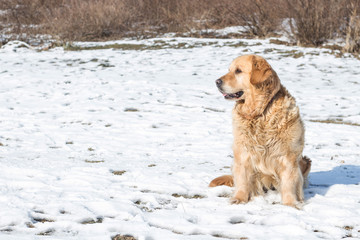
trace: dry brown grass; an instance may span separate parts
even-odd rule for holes
[[[85,40],[103,39],[129,30],[130,26],[132,10],[133,5],[127,6],[128,0],[89,0],[87,1],[75,0],[4,0],[2,8],[7,10],[6,23],[12,23],[14,32],[19,33],[38,33],[42,34],[47,33],[57,36],[62,39],[69,40]],[[38,26],[34,29],[28,27],[34,24]]]
[[[344,12],[344,4],[345,0],[286,0],[289,18],[291,18],[290,23],[291,32],[299,44],[315,46],[319,46],[326,42],[329,39],[333,39],[339,31],[343,24]]]
[[[346,27],[344,32],[343,35],[345,35],[345,45],[343,49],[344,52],[348,52],[353,53],[360,52],[360,0],[352,0],[347,2],[346,11],[345,17],[346,16],[347,16],[345,21],[346,23]]]
[[[62,5],[54,10],[52,21],[48,21],[48,30],[64,39],[69,39],[80,40],[84,39],[89,40],[95,40],[107,38],[130,30],[130,26],[132,15],[132,6],[127,6],[126,1],[108,0],[92,0],[88,1],[68,0],[66,4]]]
[[[330,124],[338,124],[343,125],[356,126],[360,126],[360,124],[356,123],[343,121],[342,119],[332,119],[322,120],[318,120],[312,119],[314,120],[308,120],[311,122],[323,123]]]
[[[198,1],[186,0],[179,1],[174,0],[68,0],[3,0],[0,7],[8,12],[2,19],[3,22],[12,23],[14,33],[48,33],[66,40],[96,40],[132,36],[145,37],[167,32],[187,32],[194,30],[224,27],[234,25],[246,25],[251,35],[266,36],[277,28],[278,17],[272,12],[271,3],[280,0],[258,0],[254,2],[250,0],[202,0]],[[28,27],[34,24],[40,27],[34,28]]]
[[[260,37],[266,37],[274,34],[280,28],[280,24],[283,16],[280,6],[284,6],[283,0],[226,0],[220,2],[218,9],[224,9],[220,17],[225,16],[223,20],[225,24],[236,25],[240,25],[245,27],[250,35]]]
[[[4,32],[8,30],[18,36],[26,32],[27,37],[37,34],[49,34],[56,38],[67,41],[82,40],[106,40],[127,37],[147,38],[168,32],[183,33],[188,33],[192,30],[206,30],[240,25],[245,27],[249,36],[264,37],[272,36],[280,31],[283,19],[290,19],[290,34],[298,45],[307,45],[318,46],[332,39],[342,37],[346,42],[343,52],[360,52],[360,0],[200,0],[196,1],[187,0],[71,0],[0,0],[0,10],[5,10],[5,14],[0,14],[0,31]]]

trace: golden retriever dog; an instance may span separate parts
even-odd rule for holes
[[[235,59],[231,64],[227,74],[216,80],[217,87],[226,99],[236,101],[232,112],[233,124],[233,148],[234,162],[232,168],[232,175],[227,175],[216,178],[210,183],[210,187],[222,185],[235,186],[235,191],[231,203],[247,203],[253,196],[262,195],[269,189],[277,189],[281,194],[282,204],[298,208],[304,199],[303,187],[311,166],[311,160],[302,156],[304,145],[304,127],[295,100],[280,82],[276,73],[265,59],[256,55],[245,55]]]

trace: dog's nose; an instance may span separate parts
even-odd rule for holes
[[[219,87],[222,85],[223,81],[221,79],[217,79],[216,81],[216,85]]]

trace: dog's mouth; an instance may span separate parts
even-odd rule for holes
[[[220,90],[220,91],[223,95],[225,99],[230,100],[238,99],[245,93],[242,91],[240,91],[236,93],[229,94],[224,92]]]

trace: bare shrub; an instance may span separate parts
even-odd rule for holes
[[[53,36],[57,36],[62,40],[100,40],[113,39],[126,36],[147,37],[155,36],[160,33],[171,32],[192,32],[192,30],[203,30],[221,28],[229,26],[244,26],[250,36],[267,37],[277,33],[284,19],[289,19],[290,34],[298,44],[319,46],[328,40],[340,36],[347,40],[343,51],[350,52],[359,51],[359,24],[360,0],[202,0],[198,1],[190,0],[64,0],[0,0],[0,9],[5,10],[0,16],[0,22],[7,23],[6,28],[2,25],[0,31],[8,30],[11,25],[13,33],[22,34],[49,34]]]
[[[144,25],[148,28],[154,28],[160,32],[179,32],[205,28],[212,26],[212,13],[215,7],[213,3],[217,0],[204,0],[198,1],[184,0],[180,1],[176,0],[140,0],[141,17],[144,21]]]
[[[342,21],[344,14],[344,0],[286,0],[287,4],[288,15],[291,32],[292,34],[299,44],[306,45],[318,46],[324,43],[329,39],[333,39],[341,27]]]
[[[176,0],[91,0],[87,1],[75,0],[70,0],[61,8],[56,11],[54,16],[56,20],[51,22],[51,32],[56,33],[65,39],[86,40],[95,40],[128,36],[132,36],[145,37],[167,32],[179,32],[188,31],[195,28],[197,29],[209,26],[208,21],[210,14],[211,5],[205,5],[204,9],[202,4],[211,2],[212,0],[193,1],[189,0],[178,1]]]
[[[1,41],[4,43],[12,39],[16,39],[33,43],[38,44],[42,42],[43,38],[36,39],[36,34],[45,34],[48,32],[45,30],[46,24],[44,24],[45,16],[54,9],[60,4],[61,4],[62,0],[0,0],[0,10],[2,10],[2,14],[0,16],[0,24],[4,26],[2,29],[0,27],[0,34],[7,34],[1,37]]]
[[[37,33],[48,33],[69,40],[93,40],[120,37],[130,35],[134,36],[138,35],[143,36],[167,32],[188,32],[194,29],[205,29],[222,27],[234,25],[245,25],[251,35],[260,36],[267,36],[277,28],[279,19],[274,12],[276,7],[274,3],[282,0],[258,0],[254,1],[248,0],[204,0],[198,1],[186,0],[93,0],[3,0],[1,6],[8,10],[7,22],[12,23],[17,33],[29,31],[27,26],[35,24],[42,27],[36,29]]]
[[[85,1],[77,0],[4,0],[0,6],[6,13],[3,22],[12,24],[13,28],[13,32],[18,33],[42,34],[47,33],[54,35],[67,40],[81,40],[86,39],[91,40],[103,38],[118,34],[120,32],[128,30],[130,26],[132,12],[131,7],[136,5],[134,4],[126,5],[133,2],[130,0],[89,0]]]
[[[85,1],[73,0],[68,0],[65,4],[55,9],[52,13],[53,15],[46,16],[49,20],[45,23],[50,33],[54,33],[64,39],[79,40],[97,40],[103,38],[107,38],[115,35],[119,35],[123,32],[129,30],[131,26],[132,10],[132,6],[126,5],[127,1],[107,0],[89,0]]]
[[[220,1],[218,9],[219,15],[222,22],[223,20],[223,25],[239,25],[244,26],[250,35],[255,36],[262,37],[266,37],[275,33],[279,28],[281,21],[282,15],[280,9],[284,8],[284,2],[281,0],[229,0],[225,1]],[[223,15],[223,19],[221,19]]]
[[[139,14],[136,20],[136,28],[141,31],[150,31],[165,32],[173,31],[175,32],[181,29],[186,28],[187,20],[190,16],[194,15],[194,13],[190,12],[191,7],[196,1],[193,2],[189,1],[163,0],[138,0],[138,8]]]
[[[343,49],[344,52],[355,53],[360,53],[360,0],[351,0],[347,3],[346,8],[346,19],[345,17],[346,27],[344,32],[345,38],[345,45]]]
[[[35,27],[34,25],[42,24],[46,13],[51,12],[51,10],[55,8],[62,3],[62,0],[6,0],[2,0],[0,7],[0,9],[6,11],[6,14],[2,17],[2,21],[6,23],[11,23],[13,26],[13,31],[17,33],[25,32]]]

